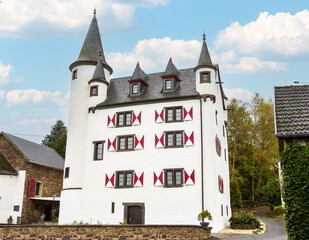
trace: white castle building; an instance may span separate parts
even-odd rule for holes
[[[124,222],[131,224],[199,224],[197,214],[206,209],[211,212],[213,219],[210,224],[215,232],[227,226],[231,213],[230,204],[228,155],[226,131],[227,119],[226,98],[224,94],[220,77],[219,66],[212,63],[204,37],[198,64],[192,68],[178,70],[170,59],[165,70],[157,73],[147,74],[143,71],[138,62],[132,76],[111,79],[113,68],[106,63],[96,17],[94,15],[78,59],[69,66],[72,73],[67,146],[64,177],[59,220],[60,224],[69,224],[76,220],[94,224],[117,224]]]

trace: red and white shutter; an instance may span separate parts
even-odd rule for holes
[[[221,140],[218,140],[218,153],[220,157],[221,155]]]
[[[117,139],[116,137],[112,138],[108,138],[108,141],[107,150],[111,152],[112,151],[116,151],[116,147]]]
[[[29,189],[29,197],[34,197],[35,195],[35,180],[33,179],[30,180]]]
[[[163,171],[156,171],[158,172],[154,172],[154,186],[163,186]]]
[[[164,146],[164,138],[165,140],[164,135],[164,133],[160,133],[162,134],[155,134],[155,148],[163,148]]]
[[[189,185],[194,185],[195,183],[195,170],[190,170],[186,169],[185,171],[184,169],[184,184]]]
[[[221,178],[219,174],[218,176],[218,187],[220,193],[221,191]]]
[[[144,176],[144,172],[140,172],[142,173],[134,173],[134,186],[137,187],[141,187],[143,186]]]
[[[186,108],[184,106],[183,111],[183,118],[186,122],[187,121],[193,120],[193,107],[189,108],[190,107]]]
[[[113,188],[115,183],[115,174],[113,173],[109,173],[111,174],[106,174],[105,179],[105,187],[109,188]]]
[[[224,192],[224,182],[222,177],[221,179],[221,188],[223,194]]]
[[[108,115],[107,123],[107,127],[111,128],[115,127],[116,123],[116,114],[112,114],[114,115]]]
[[[215,139],[216,149],[217,154],[218,153],[219,147],[219,140],[217,135],[216,135]]]
[[[159,109],[161,110],[155,110],[155,121],[156,123],[160,123],[164,122],[164,109]]]
[[[139,135],[141,136],[135,136],[135,148],[136,150],[140,150],[144,149],[144,135]]]
[[[194,131],[190,131],[188,132],[184,132],[184,146],[193,146],[194,144]]]
[[[135,111],[131,114],[133,115],[132,118],[132,125],[140,125],[141,123],[141,116],[142,112],[140,111]]]

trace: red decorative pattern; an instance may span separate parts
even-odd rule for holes
[[[141,111],[139,112],[133,112],[133,114],[132,121],[133,119],[132,124],[135,125],[140,125],[141,123]]]
[[[30,180],[29,193],[29,197],[34,197],[35,195],[35,180],[33,179]]]
[[[184,120],[193,120],[193,108],[192,106],[188,112],[186,108],[183,108],[183,112]]]
[[[159,172],[154,172],[154,186],[163,186],[163,172],[161,171]]]
[[[112,139],[108,138],[108,143],[107,150],[110,151],[115,151],[116,149],[116,144],[117,140],[116,142],[116,137],[114,138],[110,138]]]
[[[164,120],[164,109],[163,109],[160,111],[155,110],[155,122],[157,123],[165,121]]]
[[[105,187],[114,187],[115,175],[114,173],[110,174],[106,174],[105,185]]]
[[[164,147],[164,134],[155,134],[155,146],[156,148],[160,148]]]
[[[194,131],[190,132],[184,132],[184,145],[187,146],[193,146],[194,144]]]
[[[222,177],[219,175],[218,176],[218,182],[219,192],[222,193],[224,192],[224,185]]]
[[[141,173],[134,173],[134,186],[138,187],[139,186],[143,186],[144,173],[143,172]]]
[[[116,119],[116,115],[114,114],[111,118],[108,114],[108,118],[107,125],[109,127],[115,127]]]
[[[195,170],[184,170],[184,180],[185,184],[189,185],[194,184],[195,184]]]
[[[139,150],[140,149],[144,149],[144,136],[135,136],[135,149]]]

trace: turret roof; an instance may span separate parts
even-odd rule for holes
[[[104,71],[103,64],[101,56],[100,56],[97,63],[96,68],[94,72],[92,80],[99,80],[106,81],[106,79]]]
[[[148,77],[146,73],[145,75],[145,73],[140,67],[139,62],[137,62],[137,64],[133,74],[131,78],[130,77],[130,81],[133,80],[142,80],[146,83],[147,83]]]
[[[201,51],[199,59],[197,66],[197,67],[202,66],[213,66],[211,59],[206,42],[205,39],[206,41],[206,36],[207,35],[203,34],[203,42]]]
[[[179,75],[179,72],[175,66],[172,61],[172,58],[170,58],[165,71],[163,75],[161,76],[169,76],[173,75],[177,76],[178,79]]]

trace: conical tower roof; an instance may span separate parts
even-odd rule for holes
[[[106,77],[105,76],[103,64],[102,60],[101,55],[100,56],[97,63],[96,68],[94,72],[93,77],[91,80],[92,81],[94,80],[99,81],[103,81],[107,83]]]
[[[209,66],[213,67],[213,65],[211,59],[206,42],[205,39],[206,41],[206,36],[207,35],[203,34],[203,42],[201,51],[198,63],[196,67],[197,68],[201,66]]]
[[[70,70],[76,66],[82,64],[96,65],[98,58],[98,53],[100,52],[102,53],[102,57],[101,57],[104,67],[109,70],[109,71],[112,75],[113,70],[112,69],[106,62],[103,49],[99,30],[95,12],[92,20],[86,37],[83,44],[81,51],[77,60],[70,66]]]
[[[148,77],[145,73],[140,67],[139,62],[137,62],[137,64],[133,74],[131,78],[130,77],[130,81],[135,80],[142,80],[146,83],[147,83]]]
[[[164,73],[162,76],[173,76],[171,75],[177,76],[178,79],[179,76],[179,72],[175,66],[172,61],[172,58],[170,58]]]

